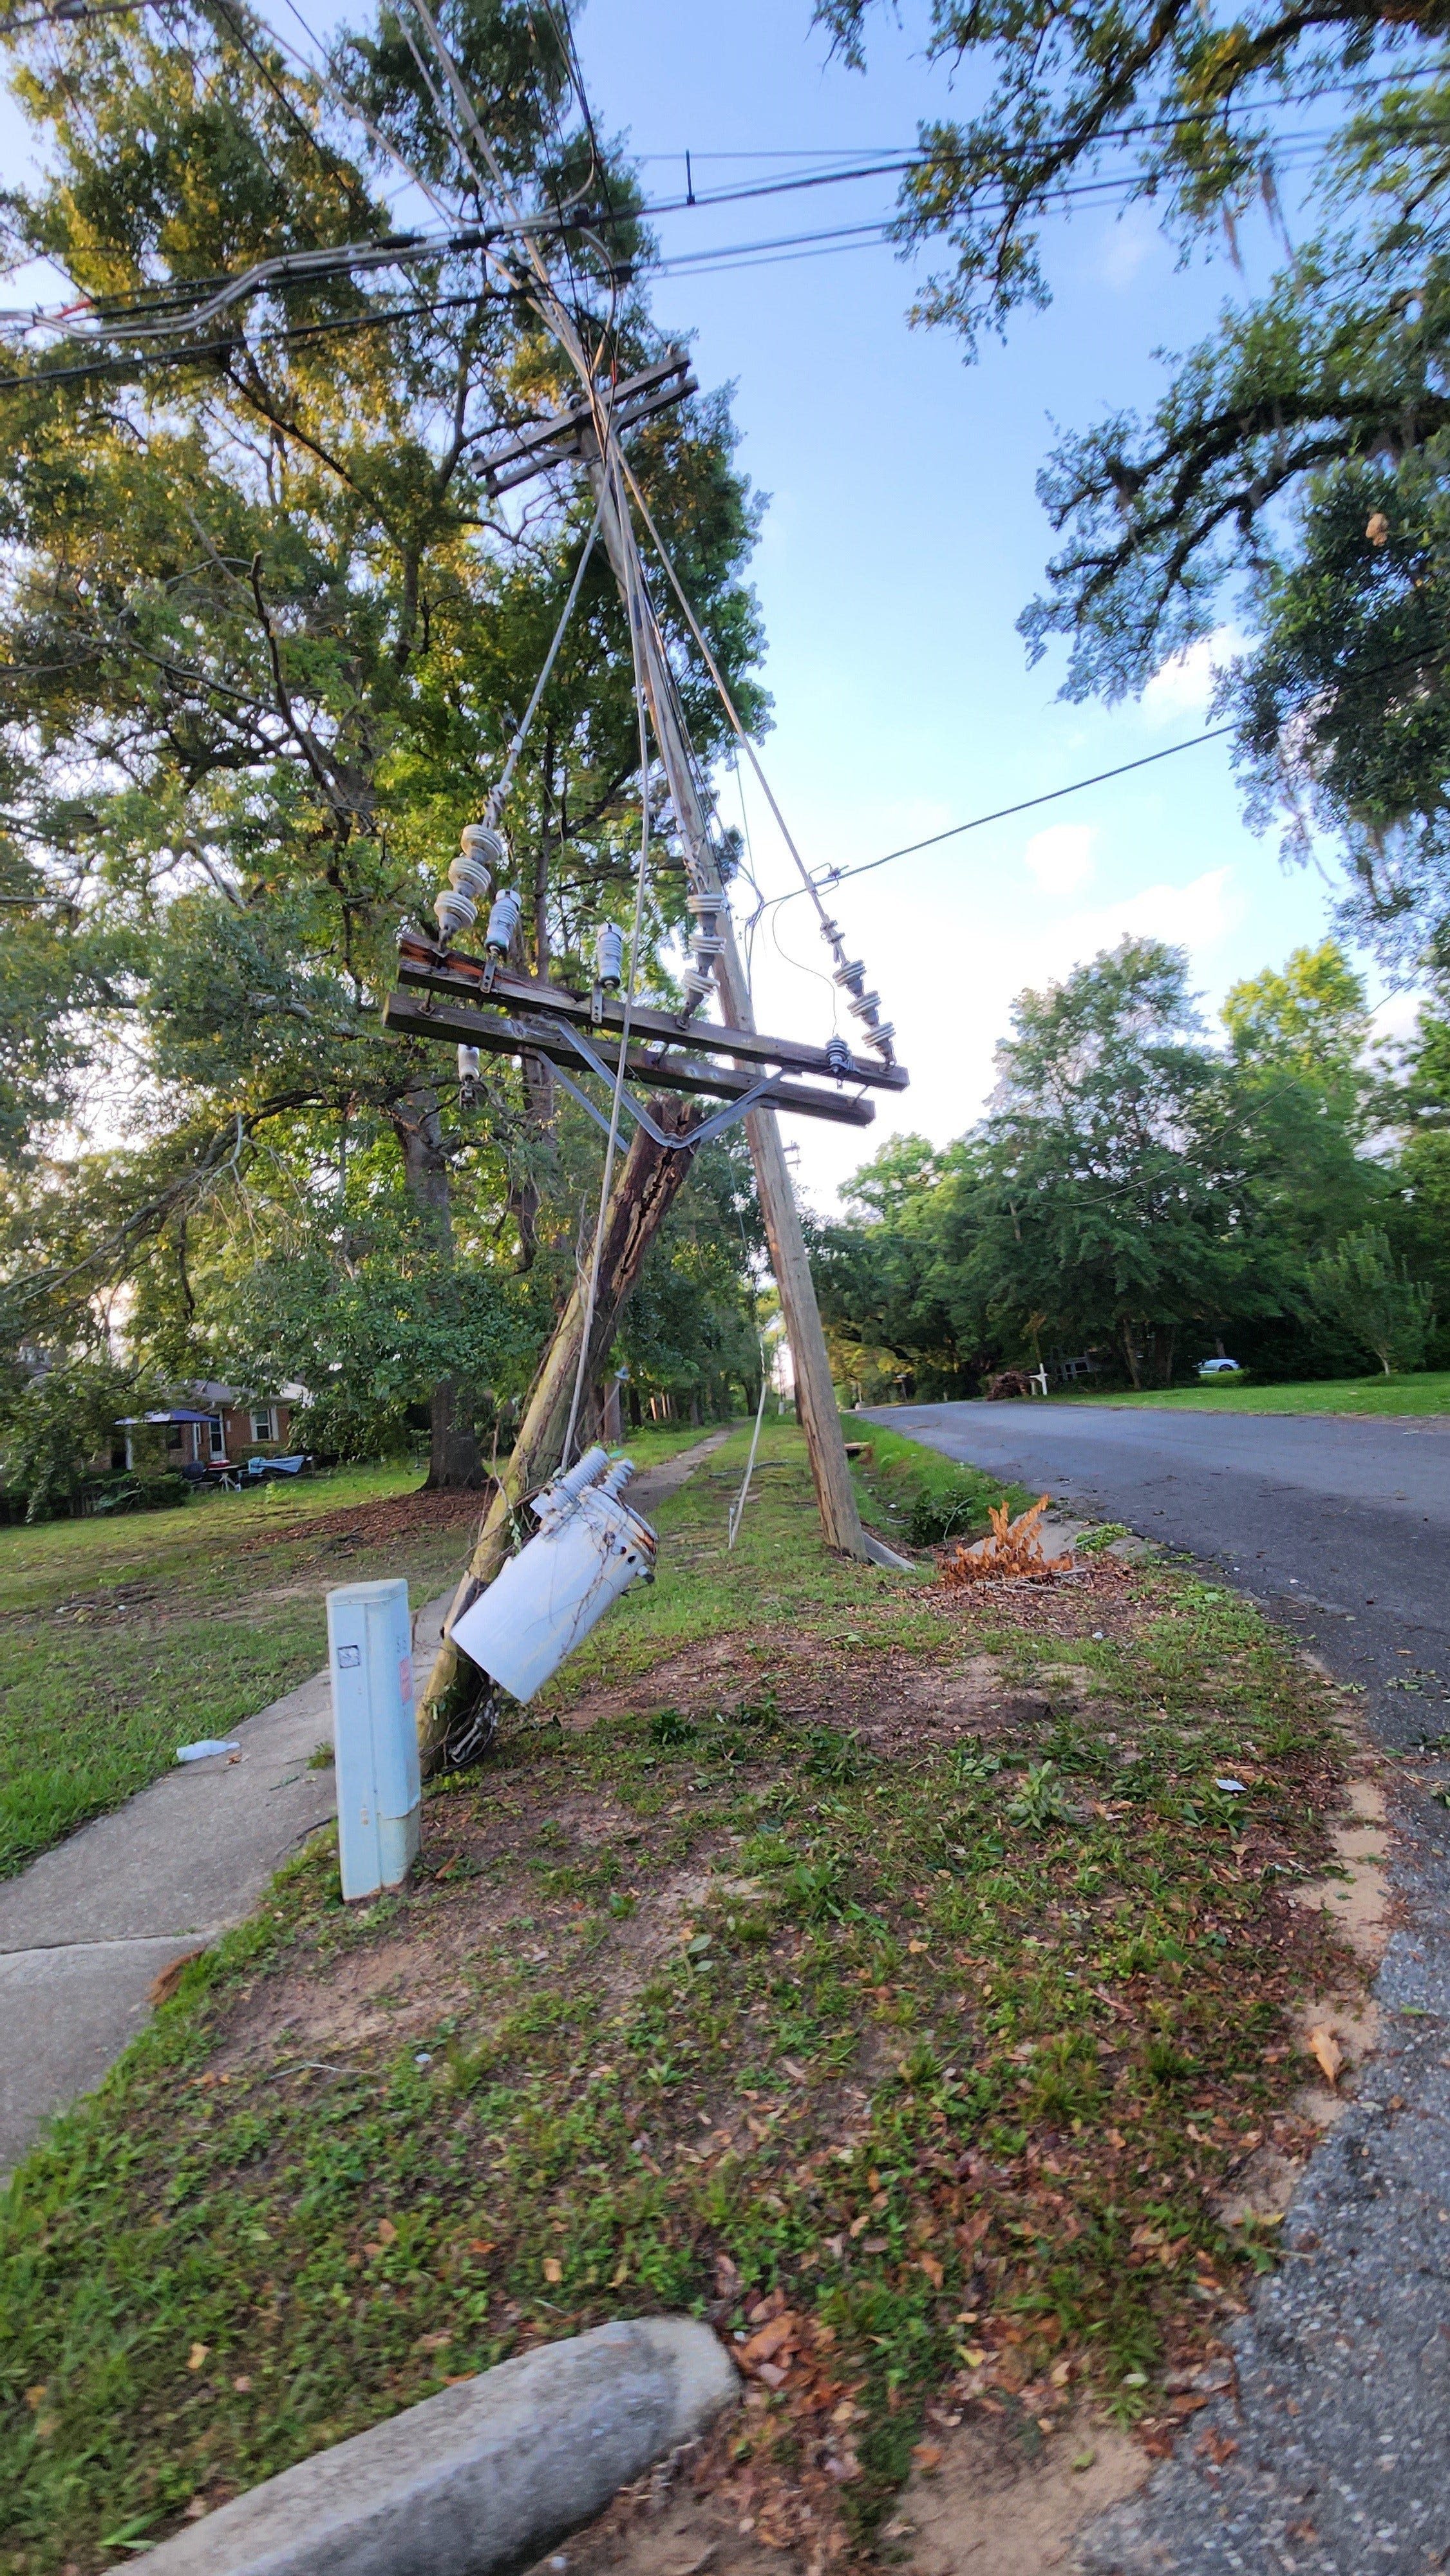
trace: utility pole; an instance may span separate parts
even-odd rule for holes
[[[824,1533],[829,1546],[861,1559],[878,1552],[861,1527],[799,1213],[774,1111],[762,1106],[748,1113],[745,1126],[794,1368],[801,1416]],[[654,618],[635,607],[644,594],[642,567],[620,484],[596,450],[588,465],[600,512],[600,533],[627,610],[637,629],[652,722],[684,848],[692,894],[705,925],[720,943],[714,967],[729,1024],[750,1031],[755,1025],[749,988],[673,688]]]
[[[715,970],[731,1023],[747,1031],[755,1029],[750,996],[689,755],[687,740],[655,618],[650,610],[621,467],[617,425],[608,423],[579,330],[563,305],[538,242],[518,214],[498,159],[426,0],[414,0],[464,120],[506,209],[520,225],[520,245],[536,282],[535,305],[576,371],[590,413],[576,451],[585,455],[599,505],[601,531],[631,625],[691,880],[692,907],[714,950]],[[850,1555],[902,1566],[904,1561],[862,1532],[799,1216],[774,1114],[763,1107],[747,1114],[746,1129],[795,1371],[800,1409],[827,1544]]]

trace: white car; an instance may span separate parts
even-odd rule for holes
[[[1200,1363],[1198,1372],[1200,1376],[1242,1373],[1239,1362],[1227,1357],[1215,1357]]]

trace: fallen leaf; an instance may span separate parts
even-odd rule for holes
[[[787,2310],[763,2326],[744,2345],[738,2356],[747,2368],[758,2369],[761,2364],[773,2358],[783,2347],[794,2339],[799,2329],[799,2320],[794,2312]]]
[[[208,2356],[210,2347],[198,2340],[191,2345],[186,2365],[188,2371],[194,2373],[200,2371]]]
[[[251,2393],[253,2386],[252,2378],[246,2374],[235,2376],[232,2383],[234,2390],[240,2393]]]
[[[908,1953],[916,1955],[926,1953],[929,1948],[929,1943],[919,1939],[911,1939],[908,1943]]]
[[[1344,2061],[1344,2052],[1339,2042],[1327,2027],[1320,2025],[1311,2030],[1308,2035],[1308,2047],[1318,2063],[1327,2081],[1332,2085],[1336,2083]]]
[[[928,2442],[923,2442],[913,2446],[912,2456],[918,2467],[924,2474],[930,2474],[938,2467],[944,2455],[942,2446]]]
[[[396,2241],[398,2233],[396,2226],[391,2220],[385,2217],[378,2225],[376,2231],[378,2239],[385,2245],[390,2245]]]
[[[453,2339],[451,2330],[440,2330],[422,2335],[418,2340],[419,2348],[426,2351],[436,2351],[447,2347]]]
[[[33,2412],[37,2409],[48,2392],[48,2383],[37,2383],[24,2391],[24,2402]]]
[[[918,2259],[918,2265],[936,2289],[941,2290],[943,2283],[943,2268],[941,2262],[931,2254],[922,2254]]]
[[[1203,2436],[1197,2447],[1199,2455],[1208,2457],[1215,2465],[1222,2465],[1239,2451],[1238,2441],[1211,2427]]]
[[[1059,2388],[1067,2385],[1072,2373],[1071,2359],[1065,2358],[1053,2365],[1049,2375],[1052,2385]]]
[[[544,2259],[543,2268],[544,2277],[553,2286],[562,2282],[563,2265],[557,2257],[551,2256]]]
[[[627,2280],[629,2276],[629,2265],[627,2257],[620,2262],[611,2278],[609,2286],[614,2289],[622,2286]]]
[[[1075,2456],[1070,2464],[1073,2473],[1084,2473],[1094,2465],[1096,2456],[1094,2448],[1087,2448]]]

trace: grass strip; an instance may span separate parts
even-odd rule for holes
[[[1386,1377],[1381,1373],[1361,1379],[1274,1385],[1239,1385],[1221,1380],[1191,1387],[1102,1394],[1074,1392],[1052,1396],[1051,1402],[1143,1408],[1261,1414],[1395,1416],[1450,1414],[1450,1371],[1429,1371]]]
[[[878,1531],[924,1549],[951,1539],[971,1540],[987,1531],[989,1510],[1007,1498],[1015,1515],[1037,1497],[1018,1484],[1005,1484],[988,1472],[954,1460],[935,1449],[878,1424],[849,1416],[843,1417],[850,1446],[862,1445],[851,1463],[863,1514]]]
[[[1358,1974],[1291,1885],[1324,1867],[1342,1760],[1331,1695],[1240,1596],[1169,1568],[1100,1561],[1073,1587],[966,1598],[830,1559],[819,1540],[799,1435],[768,1429],[760,1485],[733,1556],[723,1538],[743,1433],[664,1506],[661,1581],[627,1600],[545,1709],[522,1715],[486,1770],[437,1784],[426,1807],[424,1865],[408,1890],[344,1910],[332,1851],[317,1846],[281,1877],[260,1913],[198,1964],[99,2092],[60,2120],[0,2203],[0,2515],[14,2576],[89,2575],[286,2465],[508,2355],[617,2315],[672,2309],[709,2316],[756,2370],[715,2465],[721,2480],[746,2479],[761,2532],[865,2540],[908,2469],[930,2407],[1005,2409],[1037,2441],[1085,2388],[1164,2446],[1178,2411],[1164,2374],[1207,2352],[1252,2269],[1272,2262],[1272,2231],[1221,2223],[1210,2194],[1260,2144],[1297,2149],[1295,2000]]]

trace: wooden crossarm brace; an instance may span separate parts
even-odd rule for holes
[[[513,1057],[532,1052],[572,1070],[580,1060],[566,1032],[540,1019],[526,1026],[454,1003],[395,991],[387,997],[383,1014],[385,1026],[399,1034],[475,1046],[485,1053]],[[646,1050],[630,1048],[627,1076],[649,1090],[673,1090],[727,1100],[743,1100],[757,1088],[759,1075],[674,1055],[661,1059]],[[781,1080],[771,1091],[771,1105],[785,1114],[810,1116],[863,1129],[874,1122],[875,1110],[870,1102]],[[618,1065],[618,1047],[602,1039],[594,1041],[594,1051],[612,1076]]]

